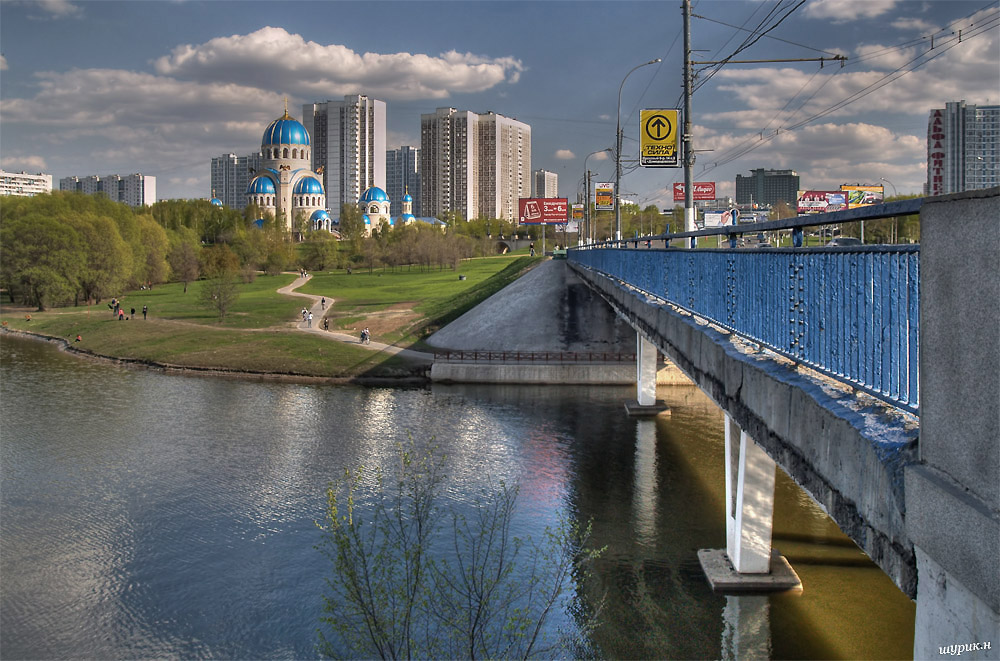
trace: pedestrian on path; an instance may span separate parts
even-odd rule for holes
[[[144,320],[148,319],[147,318],[148,307],[147,305],[143,305],[142,312]]]
[[[312,327],[313,315],[310,311],[308,314],[308,327],[310,328]]]
[[[325,297],[322,297],[321,300],[321,309],[325,310],[325,307],[326,301]]]

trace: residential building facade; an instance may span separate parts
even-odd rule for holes
[[[552,198],[559,197],[558,192],[558,174],[542,169],[534,171],[532,177],[532,191],[531,196],[541,198]]]
[[[420,196],[421,210],[424,215],[438,216],[450,212],[457,212],[465,221],[480,217],[517,220],[518,198],[531,196],[531,127],[523,122],[490,112],[481,114],[449,108],[440,108],[434,113],[421,115],[421,148],[420,159],[421,187]]]
[[[772,206],[782,202],[795,208],[798,196],[799,184],[799,176],[794,170],[776,170],[759,168],[751,170],[750,176],[736,175],[736,203],[742,205],[763,205]]]
[[[927,146],[927,180],[924,194],[939,195],[1000,186],[1000,118],[1000,105],[979,106],[962,101],[947,102],[945,109],[931,109],[928,123]]]
[[[417,216],[421,215],[421,208],[419,203],[421,186],[419,155],[420,149],[405,145],[395,149],[386,150],[386,192],[391,202],[392,213],[401,214],[403,207],[403,199],[408,193],[411,198],[410,206],[412,215]]]
[[[60,190],[67,191],[77,191],[87,194],[103,193],[113,201],[127,204],[132,207],[151,206],[156,202],[156,176],[145,175],[136,173],[128,175],[111,174],[107,175],[72,176],[60,179]]]
[[[386,184],[386,103],[363,95],[346,95],[342,101],[329,101],[303,105],[303,124],[313,139],[312,169],[321,176],[328,202],[335,215],[339,215],[341,204],[356,205],[363,192],[372,187],[384,188]]]
[[[213,196],[227,206],[234,209],[243,210],[247,204],[247,197],[246,193],[249,183],[257,172],[262,168],[262,157],[260,151],[243,156],[238,156],[232,153],[213,158],[211,162],[211,184]]]
[[[28,174],[22,171],[18,173],[0,170],[0,196],[32,196],[52,192],[52,175],[40,173],[34,174]]]

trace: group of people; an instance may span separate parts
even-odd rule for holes
[[[136,314],[136,308],[130,308],[130,312],[127,316],[124,308],[121,304],[121,301],[113,297],[107,307],[112,310],[113,314],[119,321],[124,320],[134,319]],[[147,319],[148,309],[148,305],[143,305],[142,310],[143,320]]]
[[[302,320],[307,326],[307,328],[312,328],[313,317],[313,313],[303,306],[300,313]],[[360,342],[364,344],[370,344],[370,338],[371,336],[369,328],[365,327],[361,332],[360,337]],[[324,331],[329,331],[329,318],[324,315],[322,322],[322,327]],[[326,304],[326,298],[321,296],[321,309],[325,310]]]
[[[313,316],[312,312],[307,310],[307,308],[303,307],[301,313],[302,321],[307,323],[307,327],[311,328],[312,326]]]
[[[368,327],[365,327],[361,332],[360,338],[360,342],[364,344],[370,344],[370,332]]]

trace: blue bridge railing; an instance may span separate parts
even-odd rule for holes
[[[808,248],[702,249],[667,248],[629,249],[624,243],[611,246],[593,246],[569,250],[569,259],[694,314],[787,357],[913,413],[918,413],[919,299],[919,245],[890,245]],[[782,227],[800,231],[800,227],[821,224],[822,216],[782,222]],[[668,244],[671,238],[713,233],[705,231],[656,236]],[[750,233],[773,222],[737,227]],[[732,227],[715,232],[733,234]]]

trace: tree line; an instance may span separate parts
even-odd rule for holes
[[[511,233],[513,225],[496,220],[453,223],[443,233],[440,227],[417,223],[395,229],[383,224],[366,236],[363,218],[357,205],[343,205],[340,242],[327,231],[306,232],[299,221],[291,232],[252,204],[242,212],[200,200],[169,200],[135,209],[100,195],[56,191],[36,197],[0,197],[0,284],[12,303],[37,306],[40,311],[52,306],[99,302],[127,291],[169,282],[182,282],[186,293],[188,284],[203,278],[240,277],[247,281],[260,271],[270,274],[299,269],[315,271],[342,268],[416,267],[425,269],[455,267],[460,259],[493,253],[486,230]]]

